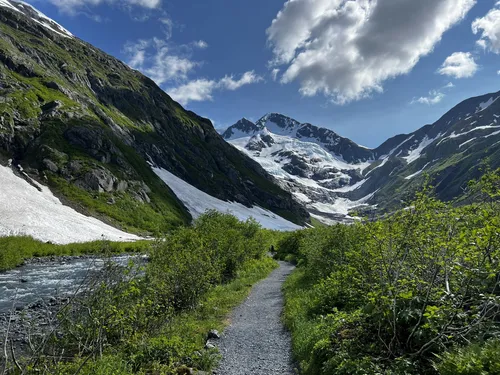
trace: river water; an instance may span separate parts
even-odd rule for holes
[[[13,307],[19,309],[29,304],[42,300],[47,300],[53,297],[62,297],[70,295],[76,292],[86,280],[94,273],[102,269],[107,260],[101,258],[81,257],[63,257],[52,260],[41,260],[34,261],[15,269],[0,273],[0,314],[10,311]],[[110,258],[111,261],[119,265],[126,266],[130,261],[138,256],[133,257],[129,255],[123,255]]]

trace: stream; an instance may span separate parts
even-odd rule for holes
[[[61,298],[75,293],[85,280],[94,273],[103,268],[107,259],[92,257],[56,257],[54,258],[40,258],[31,260],[26,264],[15,269],[0,273],[0,314],[5,314],[13,308],[19,310],[26,306],[41,300],[47,301],[51,298]],[[138,257],[129,255],[121,255],[110,258],[119,265],[126,266],[129,261]]]

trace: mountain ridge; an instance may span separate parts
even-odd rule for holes
[[[54,193],[66,202],[71,202],[78,210],[101,218],[112,224],[134,232],[163,232],[189,221],[191,216],[182,201],[154,171],[148,163],[171,172],[191,185],[220,200],[238,202],[247,207],[258,206],[302,225],[308,221],[308,213],[274,182],[274,178],[252,159],[243,156],[218,135],[210,121],[186,110],[173,100],[150,79],[111,56],[72,35],[62,35],[50,21],[30,6],[8,0],[1,0],[0,8],[0,151],[4,160],[13,159],[14,166],[20,164],[31,177],[50,186]]]
[[[284,115],[275,113],[266,115],[252,126],[247,119],[245,123],[247,129],[257,130],[246,134],[239,121],[223,133],[223,137],[240,150],[261,163],[265,169],[278,178],[283,186],[294,194],[295,198],[305,204],[311,214],[327,223],[352,220],[348,213],[355,211],[369,212],[376,208],[381,212],[401,206],[401,201],[408,200],[423,183],[424,175],[428,173],[439,197],[444,200],[457,199],[470,180],[481,176],[480,165],[488,162],[492,168],[500,166],[500,109],[500,91],[466,99],[458,104],[432,124],[428,124],[410,133],[395,135],[372,149],[361,146],[329,129],[317,127],[307,123],[301,123]],[[289,129],[284,123],[294,123],[295,133]],[[321,179],[317,169],[324,169]],[[311,129],[315,130],[308,134],[304,132]],[[272,133],[276,128],[280,134]],[[296,129],[306,129],[302,133]],[[326,151],[328,155],[323,155],[321,151]]]

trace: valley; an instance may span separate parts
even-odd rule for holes
[[[282,0],[283,8],[272,2],[223,2],[160,0],[62,0],[34,1],[0,0],[0,374],[5,375],[284,375],[499,375],[500,367],[500,92],[493,78],[500,74],[494,55],[500,55],[500,2],[490,9],[476,0],[408,1],[330,1]],[[371,126],[388,139],[371,149],[333,131],[347,124],[356,124],[355,139]],[[272,111],[293,112],[301,122],[282,113],[270,112],[256,121],[243,118],[224,130],[219,128],[246,114]],[[460,52],[448,53],[457,46],[446,34],[459,27]],[[303,121],[308,118],[327,118],[322,127]],[[464,25],[470,11],[477,19]]]

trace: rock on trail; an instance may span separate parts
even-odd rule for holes
[[[223,356],[220,366],[216,372],[219,375],[294,375],[292,360],[290,335],[285,329],[280,319],[283,306],[283,299],[281,288],[284,281],[294,267],[288,263],[280,262],[280,266],[266,279],[257,284],[246,301],[233,311],[231,318],[231,324],[225,331],[219,345],[220,351]]]

